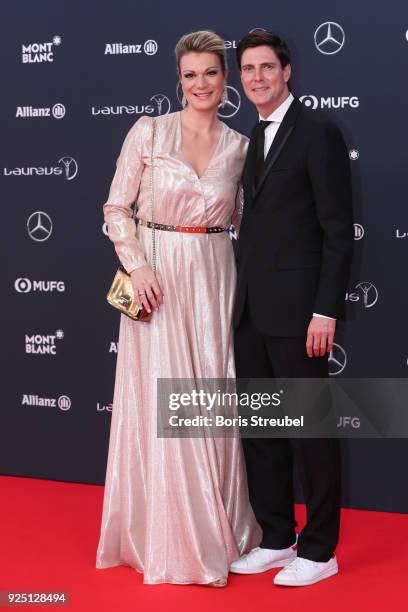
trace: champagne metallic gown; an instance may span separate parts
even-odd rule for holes
[[[227,232],[216,234],[192,234],[156,231],[157,265],[164,282],[164,304],[148,324],[135,322],[121,314],[117,364],[101,530],[96,563],[97,568],[126,565],[144,573],[144,583],[206,584],[226,580],[230,563],[259,543],[261,534],[248,500],[246,476],[240,440],[236,438],[157,438],[156,378],[229,378],[235,375],[233,356],[231,321],[236,275],[232,245]],[[229,226],[231,219],[237,224],[237,193],[248,140],[223,123],[219,142],[206,172],[199,178],[182,154],[180,112],[157,117],[154,156],[155,222],[184,226]],[[150,159],[153,119],[143,116],[133,126],[125,139],[104,211],[110,237],[121,261],[128,272],[151,261],[151,230],[141,226],[135,227],[130,206],[139,191],[137,218],[150,219]]]

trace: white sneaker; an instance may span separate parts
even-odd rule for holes
[[[257,574],[278,567],[282,567],[288,564],[296,558],[296,551],[291,547],[279,550],[256,547],[247,554],[242,556],[236,561],[231,564],[230,569],[231,573],[246,574]]]
[[[335,556],[327,562],[316,562],[300,557],[298,557],[283,569],[277,573],[274,579],[274,584],[284,586],[304,586],[311,585],[338,573],[338,564]]]

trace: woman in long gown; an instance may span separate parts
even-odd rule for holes
[[[133,126],[125,139],[104,211],[110,237],[122,264],[131,275],[136,295],[153,310],[150,323],[136,322],[121,314],[116,375],[101,531],[96,563],[98,569],[125,564],[143,573],[145,583],[203,584],[221,586],[226,584],[230,563],[259,543],[260,531],[249,503],[244,462],[239,438],[161,438],[157,436],[156,378],[233,378],[235,374],[232,342],[231,321],[236,275],[232,245],[227,231],[216,233],[192,233],[181,230],[193,227],[229,227],[232,218],[238,226],[237,195],[248,140],[218,120],[216,112],[226,86],[226,55],[223,41],[213,32],[198,32],[182,37],[176,48],[180,77],[184,93],[184,110],[155,118],[142,117]],[[180,227],[181,231],[156,230],[157,281],[148,263],[151,257],[151,229],[139,223],[135,231],[131,207],[138,193],[137,219],[150,221],[152,121],[156,121],[153,152],[154,222]]]

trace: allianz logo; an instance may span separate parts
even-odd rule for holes
[[[57,398],[49,398],[41,397],[37,395],[23,394],[21,405],[26,406],[53,407],[57,407],[64,411],[70,410],[72,404],[71,400],[67,395],[62,395]]]
[[[94,116],[99,115],[128,115],[151,114],[155,112],[154,106],[150,105],[119,105],[115,106],[107,106],[97,107],[93,106],[90,113]]]
[[[358,97],[354,96],[330,97],[317,97],[313,95],[302,95],[299,99],[303,104],[306,107],[314,110],[318,108],[325,109],[333,109],[346,108],[348,107],[354,109],[358,108],[360,104]]]
[[[106,43],[105,48],[104,55],[117,55],[140,54],[144,53],[149,56],[155,55],[158,50],[158,43],[154,40],[148,40],[143,44],[124,44],[119,42],[117,43]]]
[[[116,342],[111,341],[110,344],[109,353],[117,353],[118,349],[118,343]]]
[[[17,106],[15,117],[18,118],[33,118],[52,117],[58,119],[62,119],[66,113],[66,109],[64,105],[60,103],[56,103],[51,107],[43,107],[21,106]]]

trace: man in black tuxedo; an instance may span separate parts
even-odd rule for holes
[[[320,112],[307,109],[290,93],[288,85],[291,73],[290,54],[286,42],[271,32],[259,31],[247,34],[238,45],[237,56],[244,92],[257,108],[260,120],[252,132],[243,174],[244,208],[237,253],[238,280],[234,316],[236,369],[238,378],[303,377],[328,377],[328,354],[332,349],[337,318],[343,317],[345,297],[350,269],[353,238],[351,183],[348,153],[339,129]],[[275,584],[297,586],[312,584],[337,573],[338,567],[334,553],[338,540],[340,517],[340,470],[339,439],[248,438],[243,440],[251,503],[264,535],[260,546],[232,564],[231,571],[238,573],[257,573],[276,567],[284,567],[275,577]],[[297,552],[293,547],[296,542],[292,474],[294,461],[298,468],[307,508],[307,522],[297,541]]]

